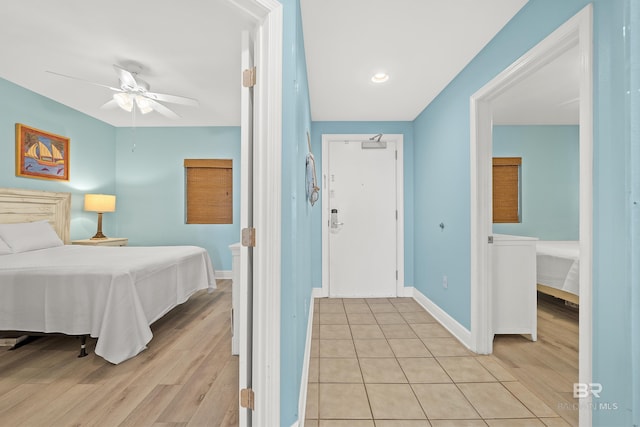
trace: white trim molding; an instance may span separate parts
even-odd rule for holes
[[[291,427],[297,426],[304,427],[304,421],[306,417],[306,407],[309,373],[309,368],[311,360],[311,349],[313,334],[313,323],[315,307],[315,299],[314,295],[317,288],[313,288],[311,294],[310,304],[307,327],[305,347],[300,387],[298,409],[298,420]]]
[[[579,202],[580,276],[579,357],[579,383],[592,383],[592,260],[593,230],[593,32],[592,24],[593,6],[589,4],[470,97],[470,163],[471,193],[470,208],[471,232],[471,349],[478,353],[491,353],[493,340],[492,321],[491,250],[487,238],[492,235],[491,159],[492,155],[492,101],[511,87],[537,71],[571,48],[578,47],[580,57],[579,98],[580,122],[579,126],[580,178]],[[592,423],[592,413],[589,409],[590,400],[582,399],[580,403],[580,426],[590,427]]]
[[[254,62],[259,76],[254,91],[254,106],[253,135],[254,141],[253,164],[253,224],[256,230],[256,246],[253,251],[253,299],[252,388],[255,394],[255,408],[252,414],[252,427],[280,426],[280,344],[281,326],[280,322],[281,300],[281,206],[282,118],[283,4],[276,0],[226,0],[254,19],[255,51]]]
[[[222,279],[220,280],[227,279],[231,279],[233,278],[231,270],[215,270],[214,274],[216,279]]]
[[[312,298],[324,298],[328,297],[328,294],[325,294],[323,288],[312,288]]]
[[[255,394],[255,408],[252,420],[252,427],[280,426],[280,393],[281,375],[280,371],[281,297],[281,217],[282,108],[282,43],[283,15],[282,4],[275,0],[255,0],[270,11],[258,27],[255,64],[260,75],[258,84],[254,87],[255,105],[254,128],[254,222],[257,243],[254,252],[253,287],[253,366],[252,387]]]
[[[412,297],[417,302],[435,319],[468,349],[471,349],[471,332],[418,290],[414,288],[405,288],[405,296]]]

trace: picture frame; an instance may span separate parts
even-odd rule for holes
[[[22,177],[52,180],[69,181],[69,149],[70,139],[65,137],[24,125],[16,122],[16,176]]]

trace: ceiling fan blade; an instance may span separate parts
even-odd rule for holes
[[[114,109],[119,107],[115,99],[111,99],[100,107],[102,109]]]
[[[80,81],[97,86],[106,88],[111,90],[120,92],[122,90],[119,88],[115,88],[110,86],[95,82],[76,77],[63,74],[52,71],[47,70],[46,72],[52,74],[63,77],[71,79]]]
[[[117,73],[119,79],[122,84],[133,90],[134,90],[139,86],[133,74],[127,70],[119,66],[114,64],[113,66]]]
[[[191,98],[179,96],[150,92],[145,92],[144,95],[146,97],[156,101],[160,101],[177,104],[192,106],[198,106],[200,105],[198,100]]]
[[[160,103],[152,99],[147,99],[147,100],[154,110],[163,115],[166,117],[173,119],[177,119],[181,117],[176,113],[167,107]]]

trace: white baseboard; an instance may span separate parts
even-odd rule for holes
[[[413,297],[413,292],[414,288],[411,286],[407,286],[405,283],[405,286],[401,288],[402,290],[402,294],[399,294],[398,297]]]
[[[458,340],[469,349],[471,349],[471,332],[463,326],[418,290],[411,287],[405,287],[405,296],[411,296],[430,314]]]
[[[231,279],[233,278],[231,270],[216,270],[214,274],[215,274],[216,279]]]
[[[307,393],[309,374],[309,369],[311,354],[311,347],[313,328],[313,321],[315,302],[316,294],[321,293],[322,289],[320,288],[312,288],[311,296],[309,304],[309,313],[303,363],[300,388],[299,399],[298,420],[293,423],[291,427],[304,427],[304,422],[306,414],[306,409]]]
[[[321,287],[317,287],[319,288],[312,288],[312,297],[317,298],[326,298],[330,295],[328,295],[328,291]],[[413,295],[412,291],[414,287],[408,287],[407,286],[400,288],[402,289],[401,293],[396,296],[400,297],[412,297]]]
[[[312,288],[312,295],[311,293],[312,298],[319,298],[328,297],[328,295],[325,295],[323,288]]]

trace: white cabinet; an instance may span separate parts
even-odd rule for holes
[[[236,243],[229,246],[232,257],[232,308],[231,312],[232,334],[232,354],[235,355],[239,354],[239,297],[240,293],[239,289],[240,283],[240,243]]]
[[[498,234],[493,236],[492,265],[492,315],[493,334],[530,334],[533,342],[537,340],[537,309],[536,274],[536,238]]]

